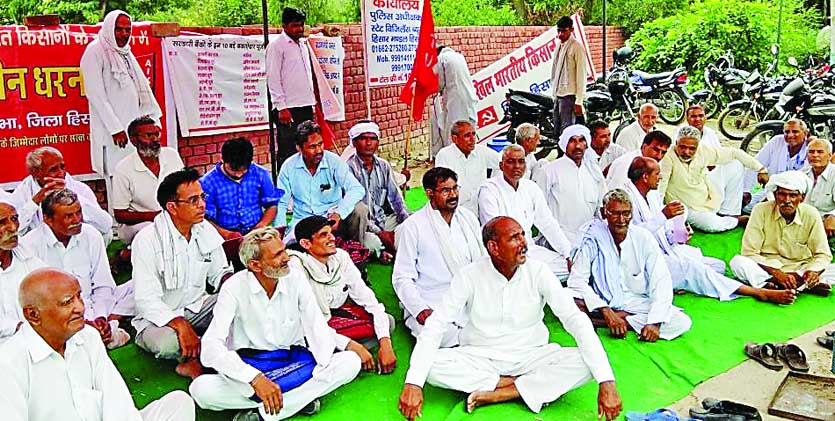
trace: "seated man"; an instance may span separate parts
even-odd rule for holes
[[[299,413],[311,415],[319,411],[320,404],[318,398],[353,380],[360,371],[362,354],[367,362],[373,359],[362,346],[336,333],[328,327],[302,272],[291,269],[288,265],[290,259],[276,229],[267,227],[251,231],[244,238],[240,248],[240,257],[248,269],[237,273],[226,281],[218,296],[213,319],[202,340],[201,362],[219,373],[202,375],[191,383],[189,391],[201,409],[216,410],[257,408],[257,411],[245,411],[236,416],[234,420],[282,420]],[[334,353],[335,349],[355,351]]]
[[[172,172],[182,169],[184,165],[176,149],[168,147],[161,147],[160,138],[160,129],[152,118],[146,116],[135,119],[127,128],[131,143],[137,148],[118,163],[113,174],[113,191],[111,195],[113,214],[116,221],[118,239],[129,245],[140,230],[149,225],[161,210],[156,200],[156,193],[159,182]]]
[[[339,333],[352,339],[373,345],[375,337],[379,344],[378,359],[381,373],[388,374],[395,369],[396,359],[391,343],[390,334],[394,326],[394,318],[386,313],[383,305],[378,301],[373,292],[364,282],[359,271],[346,251],[336,247],[332,227],[335,222],[319,216],[312,216],[299,221],[295,228],[295,237],[298,242],[297,246],[301,251],[290,250],[291,259],[290,266],[296,271],[304,274],[312,289],[320,310],[328,321],[329,325]],[[364,365],[365,370],[374,369],[374,360]],[[366,322],[361,325],[357,321]]]
[[[515,142],[524,148],[526,160],[526,170],[524,178],[533,180],[543,166],[549,162],[545,159],[537,160],[535,153],[541,139],[540,129],[535,125],[528,123],[522,123],[516,128],[515,137]]]
[[[756,159],[764,165],[770,175],[775,175],[786,171],[801,170],[807,165],[807,152],[809,136],[809,132],[805,122],[801,119],[793,118],[785,122],[783,126],[783,134],[776,135],[769,140],[756,155]],[[761,189],[758,193],[753,193],[750,202],[744,209],[745,213],[750,213],[754,206],[763,200],[767,194]],[[749,171],[745,176],[745,191],[750,191],[759,180],[754,173]]]
[[[642,156],[653,159],[661,163],[669,148],[672,142],[671,138],[661,131],[656,130],[646,134],[639,150],[624,153],[621,157],[617,158],[608,168],[606,172],[606,184],[609,189],[616,189],[614,188],[626,189],[630,181],[628,177],[628,170],[634,158]]]
[[[457,176],[452,170],[442,167],[435,167],[424,173],[423,184],[428,201],[426,205],[407,219],[398,230],[397,239],[399,250],[395,260],[392,277],[394,290],[403,307],[405,324],[411,331],[413,336],[418,337],[425,325],[427,319],[440,305],[443,297],[448,293],[453,276],[462,268],[485,254],[480,238],[480,226],[475,215],[467,209],[459,206]],[[460,331],[466,323],[466,317],[462,314],[446,329],[440,347],[450,347],[458,344]]]
[[[362,243],[367,230],[369,209],[361,200],[365,195],[364,189],[350,171],[346,163],[333,153],[324,150],[320,127],[314,121],[305,121],[297,127],[296,147],[298,151],[282,164],[279,175],[279,186],[285,193],[279,201],[274,225],[286,236],[285,240],[289,242],[292,238],[293,228],[298,221],[312,215],[323,216],[335,221],[335,230],[341,238]],[[286,223],[286,214],[291,198],[293,202],[293,215],[288,228]]]
[[[599,384],[597,413],[611,421],[621,412],[621,403],[606,354],[588,319],[574,304],[568,291],[563,288],[548,267],[533,258],[527,260],[526,234],[521,226],[510,217],[496,217],[484,226],[481,237],[490,256],[478,259],[463,268],[453,279],[449,294],[445,296],[442,304],[429,319],[415,346],[399,403],[400,412],[411,421],[421,413],[424,383],[468,393],[465,409],[470,413],[478,406],[521,398],[531,411],[538,413],[544,405],[593,379]],[[549,331],[543,322],[544,308],[546,304],[576,341],[579,347],[562,348],[558,343],[549,343]],[[470,319],[461,336],[461,347],[438,349],[445,330],[463,310]]]
[[[140,231],[134,239],[132,258],[136,317],[131,321],[137,332],[136,342],[139,347],[162,359],[178,359],[177,374],[193,378],[201,374],[202,368],[199,363],[200,339],[198,335],[208,327],[216,297],[207,293],[207,285],[217,290],[223,278],[231,274],[232,270],[222,247],[223,239],[209,222],[205,221],[205,195],[199,182],[199,175],[195,169],[187,168],[165,176],[158,189],[157,200],[163,211],[154,220],[153,224]]]
[[[688,208],[687,222],[697,229],[712,233],[728,231],[747,222],[747,217],[736,215],[722,215],[718,213],[722,202],[722,195],[716,191],[716,186],[707,177],[707,170],[709,166],[723,165],[735,160],[740,162],[744,167],[760,172],[758,177],[763,183],[768,177],[767,169],[755,159],[740,149],[725,147],[715,148],[700,144],[701,133],[697,129],[690,126],[683,126],[677,132],[674,153],[666,155],[661,162],[661,184],[658,190],[664,194],[665,202],[678,201]]]
[[[590,313],[590,317],[598,320],[602,318],[613,337],[623,338],[629,328],[638,333],[641,341],[654,342],[659,339],[672,340],[690,329],[692,323],[689,317],[672,304],[673,288],[671,276],[662,254],[651,233],[638,226],[629,226],[632,219],[632,205],[628,194],[619,188],[607,193],[603,200],[602,219],[596,219],[583,227],[582,236],[574,253],[571,272],[568,282],[570,288],[579,296],[578,305]]]
[[[380,128],[374,123],[369,121],[356,124],[350,129],[348,134],[357,152],[347,160],[348,166],[354,176],[365,189],[365,195],[361,201],[370,209],[369,218],[367,226],[367,231],[364,235],[364,245],[383,261],[389,263],[396,248],[394,240],[394,231],[396,227],[408,218],[409,214],[393,170],[388,162],[376,156],[379,144]]]
[[[650,132],[656,130],[655,125],[658,118],[658,108],[653,104],[648,102],[642,105],[639,109],[636,121],[623,129],[615,140],[615,143],[619,145],[627,151],[633,151],[639,149],[646,135]]]
[[[435,160],[435,166],[449,168],[458,175],[460,205],[477,214],[477,194],[479,187],[488,179],[488,170],[493,171],[498,168],[500,157],[498,153],[484,145],[476,143],[476,135],[475,128],[469,120],[455,122],[452,126],[451,133],[452,144],[446,146],[439,151]]]
[[[660,167],[654,159],[637,157],[629,168],[629,177],[631,181],[627,190],[633,205],[632,224],[644,228],[653,234],[659,245],[672,276],[674,289],[682,289],[701,295],[717,298],[722,301],[735,299],[737,295],[752,296],[758,300],[775,302],[781,304],[790,304],[794,299],[794,293],[788,290],[784,291],[769,290],[748,286],[725,276],[725,262],[719,259],[704,256],[699,248],[687,245],[690,235],[689,229],[685,225],[685,208],[680,202],[674,201],[664,206],[657,191],[660,178]]]
[[[186,392],[174,391],[149,404],[142,411],[137,410],[127,386],[109,357],[97,330],[85,325],[83,315],[85,311],[78,281],[71,275],[58,269],[44,268],[30,273],[20,285],[19,302],[26,320],[18,333],[0,347],[0,369],[4,373],[0,382],[0,404],[5,419],[37,421],[70,420],[101,421],[109,420],[152,421],[195,421],[194,403]]]
[[[536,181],[545,196],[548,206],[571,244],[576,241],[580,227],[592,220],[599,211],[603,195],[607,190],[604,177],[596,161],[592,152],[588,152],[587,146],[590,140],[590,131],[581,125],[573,125],[565,128],[560,136],[559,146],[566,153],[556,160],[547,164]]]
[[[10,203],[0,202],[0,343],[2,343],[17,332],[24,323],[23,314],[17,300],[19,286],[26,275],[38,268],[45,267],[44,263],[29,250],[19,246],[19,238],[18,234],[19,224],[17,211]]]
[[[50,191],[67,188],[76,193],[79,197],[87,222],[101,233],[107,245],[112,238],[113,218],[101,208],[92,189],[85,184],[74,179],[66,172],[64,158],[60,151],[52,147],[46,146],[30,151],[26,158],[26,165],[29,175],[18,185],[13,194],[13,202],[19,211],[21,236],[43,223],[40,205],[41,201]]]
[[[611,133],[608,122],[596,120],[589,123],[588,126],[591,136],[591,141],[588,149],[594,152],[596,161],[601,170],[605,170],[613,162],[618,158],[628,152],[622,146],[611,142]],[[643,144],[643,139],[640,140]]]
[[[107,348],[112,349],[125,345],[130,339],[129,333],[119,327],[119,319],[123,316],[133,316],[134,310],[132,282],[128,282],[117,287],[110,271],[106,249],[101,236],[95,229],[84,223],[81,206],[75,193],[67,189],[52,191],[41,203],[45,223],[27,234],[21,241],[22,246],[31,251],[48,266],[66,271],[79,280],[84,304],[84,319],[92,326],[98,330]]]
[[[765,190],[773,195],[774,199],[756,205],[743,235],[741,253],[730,261],[730,267],[737,278],[755,287],[811,292],[820,295],[828,295],[835,273],[831,268],[832,255],[827,243],[826,235],[820,215],[813,206],[802,202],[811,188],[811,180],[800,171],[787,171],[770,178]]]
[[[805,202],[815,207],[822,216],[825,230],[828,238],[835,238],[835,165],[829,163],[832,155],[830,142],[819,139],[814,139],[809,142],[807,152],[809,165],[802,170],[814,182],[811,190],[805,197]]]
[[[531,258],[547,264],[561,280],[568,276],[568,258],[571,248],[571,244],[566,237],[558,221],[553,215],[539,187],[531,180],[523,179],[526,165],[524,151],[519,145],[512,144],[505,147],[502,152],[502,160],[500,164],[501,173],[491,178],[480,187],[478,193],[479,219],[484,224],[498,216],[510,216],[523,226],[527,240],[530,244]],[[535,244],[532,238],[531,229],[535,225],[551,249]]]

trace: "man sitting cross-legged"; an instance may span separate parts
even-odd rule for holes
[[[766,187],[766,191],[773,194],[774,199],[755,206],[743,236],[741,254],[730,260],[730,266],[736,277],[752,286],[800,291],[804,290],[821,295],[828,295],[835,273],[831,268],[832,256],[828,245],[823,223],[819,213],[813,206],[802,202],[811,188],[811,180],[800,171],[787,171],[771,177]]]
[[[496,217],[484,226],[481,236],[490,257],[483,257],[464,267],[453,279],[450,291],[429,319],[415,346],[399,403],[400,412],[410,421],[421,415],[424,383],[468,393],[465,409],[470,413],[478,406],[521,398],[531,411],[538,413],[544,405],[593,379],[599,383],[598,415],[613,420],[621,412],[621,401],[615,386],[613,373],[604,350],[587,317],[577,309],[570,296],[547,266],[533,259],[528,260],[526,235],[522,227],[510,217]],[[546,303],[577,342],[577,347],[563,348],[558,344],[549,342],[549,332],[543,320]],[[460,311],[465,311],[470,320],[461,334],[461,347],[439,349],[439,344],[449,324],[454,322]]]
[[[423,184],[428,200],[426,205],[407,219],[401,226],[397,234],[399,250],[395,260],[392,277],[393,288],[404,309],[405,324],[416,338],[423,329],[427,319],[439,305],[449,290],[452,277],[462,268],[485,254],[480,238],[480,228],[477,218],[469,209],[459,206],[457,175],[450,169],[443,167],[435,167],[426,172],[423,178]],[[467,319],[462,313],[459,318],[449,326],[441,342],[442,348],[457,345],[459,341],[459,334]]]
[[[290,259],[277,229],[267,227],[251,231],[244,238],[240,248],[240,257],[248,269],[237,273],[224,283],[214,308],[214,317],[202,340],[201,362],[219,372],[200,376],[191,383],[189,391],[201,408],[213,410],[258,408],[240,413],[234,420],[282,420],[299,413],[310,415],[320,410],[318,398],[353,380],[360,371],[361,361],[357,353],[366,351],[361,345],[338,334],[328,327],[303,273],[288,266]],[[334,349],[354,351],[335,353]]]
[[[662,254],[652,234],[643,228],[630,225],[633,209],[629,196],[620,188],[607,193],[603,200],[602,219],[595,219],[581,230],[581,238],[573,256],[572,269],[568,283],[582,301],[577,304],[591,313],[589,317],[598,318],[594,312],[599,311],[614,337],[624,337],[629,328],[639,333],[640,340],[654,342],[659,338],[669,340],[676,338],[690,329],[691,319],[672,304],[673,294],[672,279]]]
[[[828,238],[835,238],[835,165],[830,162],[832,155],[832,150],[829,142],[817,138],[809,141],[807,152],[809,165],[802,170],[813,182],[813,187],[805,197],[805,202],[815,207],[820,213],[823,219],[824,227]]]
[[[336,247],[333,229],[334,221],[320,216],[310,216],[298,222],[295,227],[295,237],[298,242],[290,252],[292,258],[290,266],[297,271],[309,282],[320,310],[329,323],[338,333],[366,344],[373,345],[375,337],[379,342],[379,371],[384,374],[389,374],[395,369],[396,361],[390,338],[390,333],[394,326],[394,319],[386,313],[383,305],[378,301],[373,292],[364,282],[359,271],[346,251]],[[360,353],[363,360],[363,368],[368,371],[375,369],[375,362],[368,352]]]

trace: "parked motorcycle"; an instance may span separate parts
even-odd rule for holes
[[[716,116],[723,108],[729,102],[744,98],[743,85],[750,75],[750,72],[735,68],[733,56],[729,50],[714,63],[709,64],[704,72],[704,77],[706,88],[693,93],[693,103],[702,105],[705,111],[706,118],[710,119]]]
[[[683,67],[679,67],[672,71],[654,74],[648,73],[638,70],[629,69],[628,64],[635,55],[631,48],[627,46],[614,51],[612,72],[625,71],[629,76],[629,81],[634,92],[634,98],[630,108],[634,109],[644,102],[652,102],[658,107],[661,120],[669,124],[677,124],[683,121],[685,112],[691,98],[686,88],[688,81],[687,70]]]
[[[499,124],[510,123],[507,133],[507,140],[514,142],[516,128],[523,123],[530,123],[540,128],[540,150],[534,153],[538,160],[545,157],[557,148],[558,136],[554,127],[553,118],[554,99],[548,95],[518,90],[509,89],[506,94],[506,98],[501,105],[505,115]]]

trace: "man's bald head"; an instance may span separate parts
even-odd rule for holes
[[[17,211],[13,205],[4,202],[0,202],[0,250],[5,251],[12,251],[18,244],[18,235],[19,223]]]
[[[72,275],[59,269],[51,268],[41,268],[33,271],[24,278],[19,288],[19,301],[24,317],[36,331],[50,344],[64,342],[85,327],[84,308],[78,280]]]

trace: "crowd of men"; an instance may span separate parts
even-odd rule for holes
[[[561,119],[560,159],[538,161],[533,155],[541,134],[534,125],[519,126],[516,141],[498,153],[478,143],[470,116],[448,123],[449,140],[421,180],[428,203],[412,214],[406,208],[401,188],[404,181],[377,152],[382,131],[373,121],[358,121],[347,134],[355,152],[344,158],[324,149],[320,128],[312,119],[314,100],[298,93],[310,64],[302,43],[304,13],[288,7],[284,14],[284,34],[267,51],[268,62],[303,78],[271,80],[283,148],[296,150],[283,161],[277,183],[253,160],[254,148],[245,138],[228,139],[221,147],[221,161],[204,175],[184,166],[176,150],[161,146],[160,133],[145,81],[129,49],[130,19],[125,12],[112,12],[82,62],[87,83],[102,83],[99,90],[89,87],[95,154],[100,154],[111,194],[111,212],[103,211],[90,188],[67,173],[62,152],[49,146],[31,151],[25,160],[29,174],[11,194],[0,190],[0,407],[14,420],[83,419],[194,420],[194,403],[207,410],[239,409],[237,420],[276,420],[319,411],[319,398],[352,381],[361,370],[389,375],[398,365],[390,334],[397,323],[366,282],[351,253],[336,244],[347,241],[369,248],[383,262],[393,261],[392,285],[403,312],[404,326],[416,337],[398,407],[407,420],[422,416],[424,383],[467,393],[466,410],[518,398],[533,412],[592,379],[599,384],[597,414],[610,421],[623,410],[613,372],[595,327],[622,339],[632,330],[642,341],[672,340],[686,333],[694,321],[672,302],[676,290],[727,301],[746,295],[765,302],[791,304],[801,292],[828,296],[835,273],[828,238],[835,236],[835,179],[830,142],[810,138],[802,121],[793,120],[754,157],[722,145],[704,122],[704,109],[693,105],[674,139],[653,128],[658,111],[651,105],[642,106],[637,123],[613,143],[607,123],[574,124],[573,116],[582,113],[582,92],[569,93],[580,82],[559,80],[576,66],[569,21],[559,21],[561,48],[554,68],[557,114]],[[137,345],[157,358],[177,360],[176,373],[193,379],[188,392],[174,391],[137,412],[125,383],[105,351],[131,342],[130,329]],[[714,233],[745,225],[741,251],[729,264],[737,280],[725,276],[725,264],[688,245],[693,228]],[[116,286],[105,250],[115,227],[118,239],[130,246],[131,280]],[[546,304],[576,341],[576,348],[552,343],[543,318]],[[122,158],[108,165],[109,150],[129,147]],[[746,180],[762,183],[762,193],[746,188]],[[111,108],[124,101],[131,102],[129,111]]]

